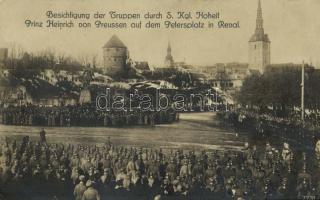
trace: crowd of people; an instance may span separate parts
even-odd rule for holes
[[[243,130],[248,131],[252,133],[259,138],[259,137],[278,138],[276,139],[282,138],[291,140],[298,144],[303,148],[309,148],[314,145],[316,141],[320,139],[320,127],[317,113],[310,112],[306,117],[304,123],[302,123],[300,114],[296,112],[292,112],[289,116],[285,117],[281,117],[270,113],[261,113],[251,110],[239,109],[234,111],[228,112],[219,112],[218,117],[222,123],[223,126],[231,126],[237,131]]]
[[[286,114],[268,111],[263,112],[261,111],[246,109],[238,109],[234,111],[229,113],[229,116],[233,116],[233,118],[235,114],[238,121],[239,122],[244,122],[242,121],[249,118],[253,119],[257,119],[261,121],[275,122],[292,126],[304,126],[304,128],[311,129],[316,129],[320,128],[320,111],[316,110],[305,112],[304,119],[304,121],[301,120],[301,112],[295,111],[291,111]]]
[[[8,125],[41,126],[111,126],[134,125],[149,125],[173,122],[178,119],[177,113],[172,111],[146,112],[142,112],[137,109],[129,112],[111,111],[101,111],[96,109],[95,105],[82,105],[51,107],[44,107],[32,105],[25,105],[25,106],[2,108],[0,111],[1,115],[0,119],[0,123]]]
[[[312,152],[301,152],[293,150],[286,142],[280,150],[267,143],[264,148],[258,148],[252,144],[246,143],[241,151],[214,151],[204,150],[200,151],[177,149],[162,149],[121,146],[115,145],[111,142],[110,138],[106,140],[105,144],[100,146],[83,144],[48,143],[45,136],[45,132],[43,129],[40,133],[40,139],[31,141],[28,136],[24,137],[21,142],[8,138],[4,139],[0,147],[0,174],[1,194],[4,199],[64,199],[87,200],[116,199],[216,199],[273,199],[320,198],[320,140]]]

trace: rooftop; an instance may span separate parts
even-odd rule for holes
[[[115,35],[113,35],[110,39],[104,46],[103,48],[127,48],[121,40]]]

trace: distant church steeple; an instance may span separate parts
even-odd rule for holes
[[[255,33],[252,35],[249,41],[249,67],[252,69],[258,70],[263,73],[265,67],[270,64],[270,41],[268,35],[264,33],[263,20],[261,2],[261,0],[258,0],[258,4]]]
[[[260,35],[262,36],[264,35],[263,20],[262,14],[261,1],[259,0],[258,5],[257,15],[256,24],[256,28],[255,33],[256,35]]]
[[[174,63],[173,56],[172,58],[171,51],[171,47],[170,42],[169,40],[167,50],[167,54],[165,58],[165,65],[168,67],[172,67]]]

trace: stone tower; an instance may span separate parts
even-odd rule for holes
[[[171,46],[169,41],[167,49],[167,54],[165,58],[165,66],[168,67],[173,67],[174,63],[173,56],[172,58],[171,51]]]
[[[108,75],[112,77],[120,75],[122,75],[127,72],[126,71],[126,64],[128,57],[128,52],[127,48],[119,38],[115,35],[113,35],[108,42],[104,45],[103,50],[103,55],[104,65],[103,72]]]
[[[261,72],[263,72],[266,66],[270,64],[270,41],[268,35],[264,33],[263,22],[262,14],[261,1],[259,0],[258,5],[255,33],[252,35],[249,41],[249,68],[251,69],[258,70]]]

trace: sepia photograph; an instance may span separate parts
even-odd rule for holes
[[[320,0],[314,0],[22,0],[0,0],[0,200],[207,200],[320,199]]]

